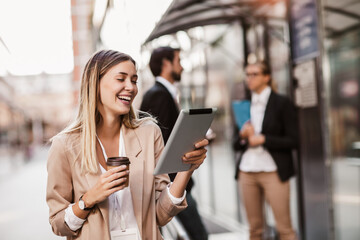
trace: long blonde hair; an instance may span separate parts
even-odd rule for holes
[[[80,139],[81,151],[80,155],[81,159],[81,168],[83,172],[87,172],[96,173],[98,170],[98,164],[96,152],[96,127],[103,118],[97,108],[97,104],[100,99],[100,93],[99,84],[102,77],[114,66],[125,61],[131,61],[136,66],[135,60],[130,55],[112,50],[101,50],[93,55],[89,60],[85,66],[81,81],[80,102],[78,113],[76,119],[62,131],[58,134],[63,134],[80,133]],[[142,122],[149,120],[153,120],[150,115],[140,119],[131,105],[129,113],[121,116],[119,120],[123,124],[128,128],[134,129],[141,125]]]

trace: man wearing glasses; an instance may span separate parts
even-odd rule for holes
[[[263,63],[250,64],[246,68],[246,84],[251,93],[250,122],[245,124],[240,130],[236,129],[233,145],[234,149],[240,151],[239,157],[236,167],[236,177],[242,192],[242,197],[248,220],[251,240],[259,240],[263,239],[264,227],[265,222],[263,208],[265,199],[271,207],[275,218],[277,231],[281,240],[293,240],[297,239],[296,235],[291,223],[290,212],[290,187],[289,180],[294,174],[292,151],[297,148],[298,142],[298,135],[297,112],[292,102],[287,98],[278,94],[271,89],[271,77],[269,67]]]

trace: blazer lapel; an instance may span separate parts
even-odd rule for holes
[[[143,159],[137,157],[142,150],[139,139],[134,129],[128,129],[123,124],[122,128],[124,139],[126,154],[130,161],[130,182],[129,184],[131,192],[133,206],[140,233],[142,236],[142,211],[143,189],[143,179],[144,163]]]
[[[163,89],[164,92],[166,92],[167,96],[169,99],[173,104],[173,108],[170,109],[175,109],[177,113],[177,115],[178,115],[181,109],[181,106],[176,101],[173,97],[169,91],[164,85],[159,82],[156,81],[157,86]]]
[[[268,124],[271,118],[270,115],[273,113],[274,109],[275,100],[274,97],[274,93],[271,91],[265,111],[264,116],[262,127],[262,133],[266,133]]]

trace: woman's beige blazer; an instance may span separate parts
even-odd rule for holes
[[[106,200],[96,206],[91,212],[81,228],[75,232],[70,229],[66,224],[64,220],[65,210],[70,204],[75,202],[95,184],[101,174],[100,167],[97,174],[81,174],[80,144],[79,134],[62,134],[54,138],[49,152],[47,165],[48,175],[46,200],[49,207],[49,220],[54,233],[61,236],[67,236],[67,239],[84,239],[105,240],[110,239],[109,228],[109,224],[108,201]],[[185,199],[179,206],[173,205],[166,191],[166,187],[169,182],[168,174],[163,175],[153,176],[153,171],[156,163],[164,147],[160,129],[156,124],[149,121],[134,129],[129,129],[124,126],[122,128],[124,138],[126,153],[130,160],[130,186],[134,210],[135,215],[142,239],[154,240],[157,239],[162,239],[158,226],[162,226],[169,222],[173,217],[187,206]]]

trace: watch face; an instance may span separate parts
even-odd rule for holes
[[[82,210],[84,210],[85,206],[85,204],[83,200],[79,200],[79,208]]]

